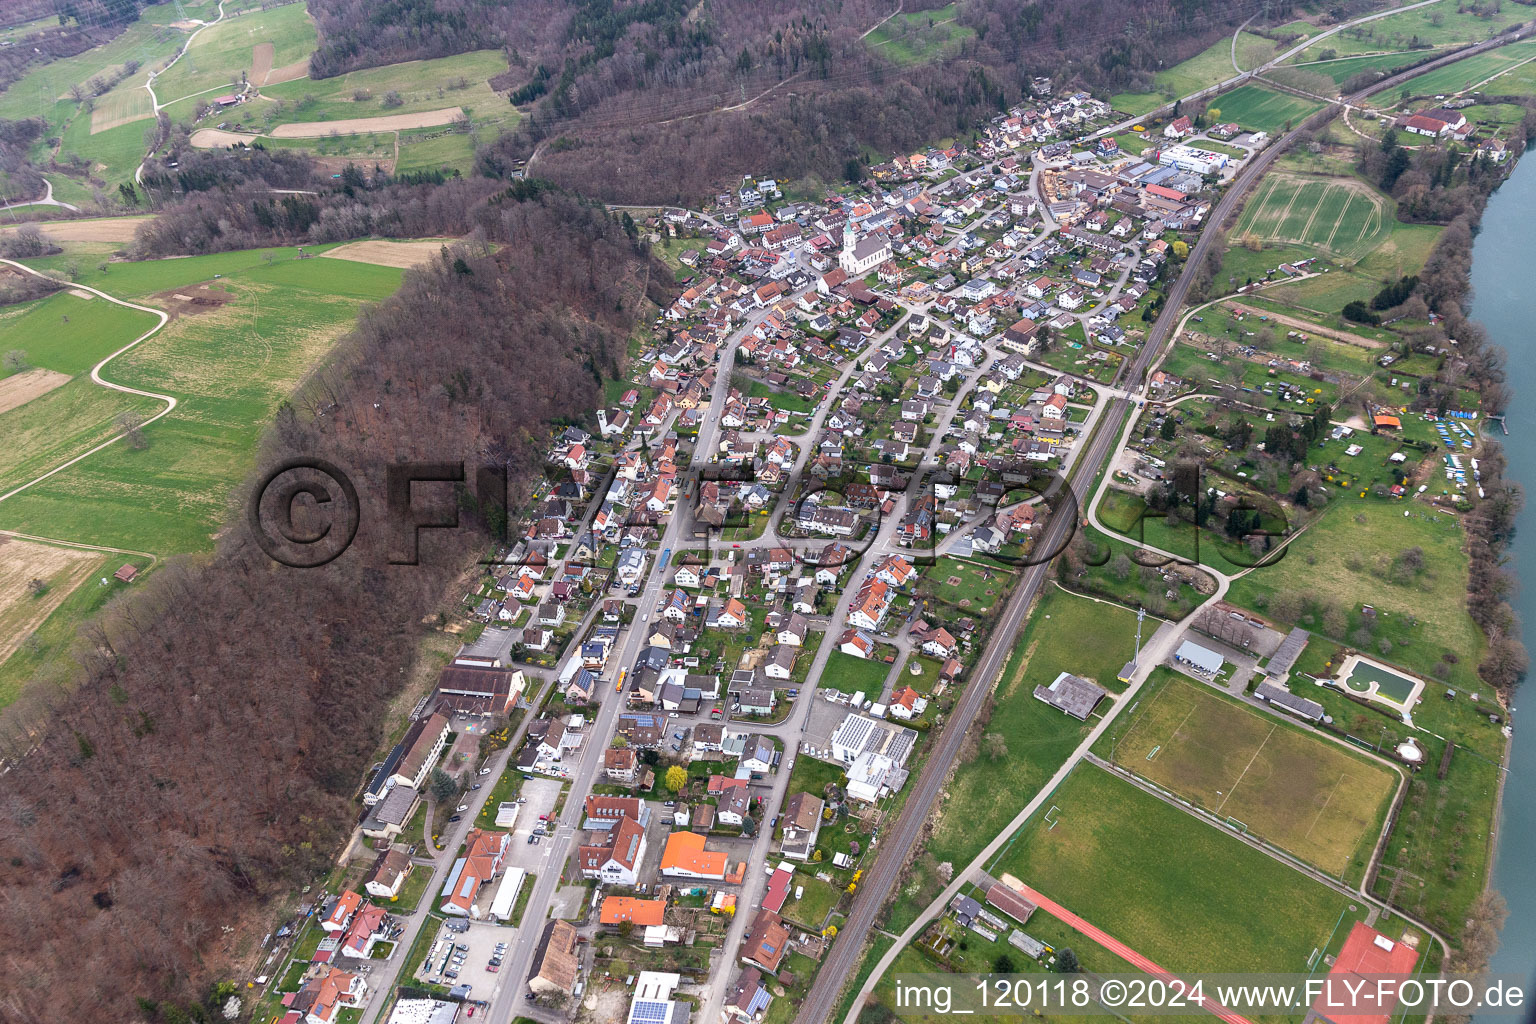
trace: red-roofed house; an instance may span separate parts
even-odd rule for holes
[[[387,915],[385,909],[370,904],[365,906],[355,915],[342,940],[339,949],[340,955],[365,959],[369,957],[376,942],[383,937],[383,925]]]
[[[770,877],[766,893],[761,905],[768,910],[779,913],[788,895],[793,877],[793,871],[786,865],[781,865],[775,869]]]
[[[345,929],[362,903],[361,895],[348,889],[340,895],[321,924],[322,929],[328,933],[341,932]]]
[[[310,979],[290,998],[286,996],[288,1008],[300,1014],[305,1024],[334,1024],[341,1008],[361,1007],[367,996],[367,982],[359,975],[332,967],[316,977]]]

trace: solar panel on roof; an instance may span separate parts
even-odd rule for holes
[[[669,1004],[647,1001],[637,1001],[632,1008],[631,1020],[640,1024],[662,1024],[667,1020],[669,1013]]]

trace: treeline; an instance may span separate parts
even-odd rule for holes
[[[313,195],[276,195],[263,190],[224,190],[194,195],[166,209],[138,229],[132,251],[137,258],[157,258],[175,254],[220,252],[264,246],[315,244],[372,236],[407,238],[466,235],[477,226],[475,206],[500,187],[484,179],[467,179],[436,185],[383,184],[367,189],[335,190]]]
[[[497,245],[466,245],[408,274],[399,293],[365,313],[330,365],[307,384],[266,433],[257,464],[265,469],[296,456],[319,456],[347,469],[360,494],[362,528],[349,551],[321,569],[283,569],[257,550],[241,517],[223,532],[214,556],[166,565],[82,632],[72,686],[32,690],[0,739],[8,773],[0,798],[0,919],[10,950],[0,962],[0,1019],[36,1021],[172,1021],[216,1018],[212,985],[252,965],[251,938],[270,930],[268,899],[322,876],[355,815],[351,795],[384,737],[384,713],[417,653],[421,626],[487,541],[476,529],[429,534],[417,566],[389,565],[394,537],[385,527],[384,464],[402,458],[504,466],[517,496],[538,475],[549,424],[584,415],[597,401],[600,375],[616,373],[649,278],[649,262],[605,211],[557,192],[532,190],[494,195],[472,206],[475,233]]]

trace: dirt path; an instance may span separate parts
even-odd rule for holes
[[[102,369],[116,357],[134,348],[160,331],[170,319],[167,312],[117,298],[93,287],[80,285],[79,288],[112,303],[156,316],[156,325],[101,360],[90,371],[90,379],[98,385],[111,390],[153,399],[165,403],[165,407],[142,421],[140,427],[146,427],[173,411],[178,406],[178,399],[172,396],[110,382],[101,376]],[[126,431],[114,435],[109,439],[0,495],[0,501],[4,501],[107,448],[127,435]],[[46,276],[25,265],[9,259],[0,259],[0,263],[26,274],[41,277]]]
[[[275,45],[270,42],[263,42],[255,45],[253,49],[252,65],[248,80],[258,87],[267,83],[271,74],[275,52]]]
[[[317,138],[329,136],[333,132],[344,134],[395,131],[444,125],[463,120],[466,116],[459,106],[430,111],[309,123],[289,123],[277,126],[270,133],[273,138]]]
[[[0,380],[0,413],[6,412],[59,387],[71,379],[70,375],[42,368],[34,368]]]
[[[1269,310],[1243,306],[1237,302],[1226,303],[1236,310],[1259,316],[1267,316],[1269,320],[1302,331],[1370,350],[1378,350],[1387,347],[1384,342],[1322,326],[1306,320]]]

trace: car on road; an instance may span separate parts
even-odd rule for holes
[[[669,718],[678,718],[679,716],[677,712],[669,712],[668,715]]]
[[[664,802],[663,806],[668,807],[675,807],[676,801],[669,800]]]

